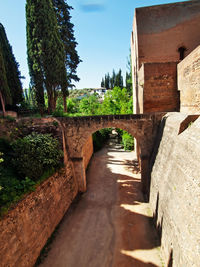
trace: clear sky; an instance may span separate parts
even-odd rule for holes
[[[134,13],[134,8],[139,7],[176,2],[180,2],[182,1],[158,0],[68,0],[67,3],[75,9],[71,11],[72,19],[72,23],[74,23],[75,35],[78,45],[77,49],[80,57],[83,61],[78,68],[78,74],[81,80],[76,85],[77,88],[81,88],[100,87],[101,80],[105,73],[110,72],[110,74],[114,68],[117,72],[121,67],[124,77],[126,70],[127,58],[129,54],[131,32]],[[0,0],[0,21],[4,26],[10,43],[17,61],[19,62],[21,74],[27,78],[23,82],[23,87],[28,87],[29,83],[29,78],[27,62],[26,47],[26,32],[25,9],[25,0]]]

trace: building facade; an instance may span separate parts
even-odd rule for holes
[[[131,39],[132,66],[133,70],[133,89],[134,113],[143,113],[169,111],[180,111],[180,93],[181,89],[177,87],[177,65],[195,49],[200,43],[200,33],[199,29],[200,21],[200,0],[189,1],[162,5],[138,8],[136,9],[133,24],[133,29]]]

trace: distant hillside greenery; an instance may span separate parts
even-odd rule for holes
[[[133,104],[132,95],[128,92],[126,88],[115,87],[111,90],[108,90],[105,95],[103,100],[91,89],[75,90],[71,90],[71,91],[67,100],[67,105],[68,113],[63,113],[63,105],[62,96],[58,98],[57,103],[57,107],[52,116],[58,117],[69,116],[85,116],[104,115],[129,114],[133,114]],[[94,149],[96,150],[100,149],[105,142],[109,137],[110,129],[105,131],[98,131],[98,133],[93,134]],[[119,138],[124,147],[125,150],[132,150],[134,146],[133,139],[131,135],[124,131],[118,131]]]
[[[63,113],[63,106],[62,97],[58,97],[56,109],[53,113],[54,116],[80,116],[99,115],[132,114],[133,112],[133,105],[132,96],[128,93],[126,88],[121,89],[120,87],[114,87],[113,89],[106,92],[103,100],[91,89],[75,90],[71,90],[67,102],[68,113]]]

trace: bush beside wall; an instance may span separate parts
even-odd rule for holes
[[[41,184],[36,190],[28,195],[15,206],[4,218],[0,220],[0,251],[1,267],[14,267],[18,266],[23,267],[29,267],[33,266],[47,240],[51,235],[55,228],[63,217],[78,192],[78,187],[73,172],[72,163],[69,161],[66,167],[62,169]]]

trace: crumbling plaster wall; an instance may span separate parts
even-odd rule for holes
[[[175,111],[179,111],[179,93],[177,89],[177,62],[169,62],[165,63],[144,63],[144,75],[143,98],[143,113],[154,112],[162,112]]]
[[[151,174],[150,202],[154,215],[157,227],[161,236],[161,247],[165,258],[166,266],[172,266],[167,264],[173,260],[173,266],[185,266],[183,267],[199,266],[200,250],[200,208],[200,179],[199,175],[200,171],[200,162],[199,158],[200,148],[200,117],[196,116],[189,116],[178,113],[168,113],[164,118],[161,124],[155,147],[155,152],[151,159],[153,168]]]
[[[200,47],[199,45],[196,49],[181,62],[178,65],[178,89],[180,92],[180,100],[181,104],[180,111],[184,113],[200,113]]]
[[[177,3],[138,8],[136,10],[138,42],[139,68],[143,62],[171,62],[179,60],[179,55],[178,48],[183,46],[186,48],[185,55],[186,56],[190,53],[199,45],[200,35],[199,27],[200,21],[200,2],[198,0],[188,1]]]

